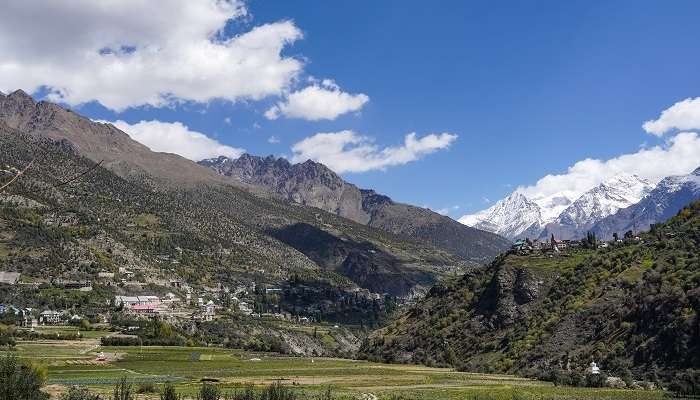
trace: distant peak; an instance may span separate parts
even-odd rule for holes
[[[508,197],[506,201],[509,202],[526,203],[532,203],[530,199],[522,193],[518,191],[513,191]]]
[[[11,99],[24,101],[25,102],[30,102],[33,104],[35,103],[34,99],[31,96],[21,89],[18,89],[13,92],[8,96],[7,97]]]
[[[199,161],[200,164],[204,163],[205,164],[215,164],[222,163],[231,159],[228,157],[223,155],[219,155],[221,156],[205,159]]]
[[[608,179],[603,183],[608,184],[612,184],[620,182],[646,182],[646,181],[635,174],[624,173],[620,173]]]
[[[695,169],[691,174],[696,176],[700,176],[700,167],[699,167]]]

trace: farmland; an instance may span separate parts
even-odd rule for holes
[[[186,394],[195,394],[203,379],[215,382],[224,392],[236,390],[248,385],[261,385],[280,382],[307,393],[320,392],[330,386],[336,397],[353,398],[395,398],[399,396],[410,399],[511,399],[516,394],[525,399],[655,399],[664,397],[661,391],[640,391],[555,387],[548,383],[507,375],[465,373],[443,368],[430,368],[421,366],[384,364],[353,360],[326,358],[286,357],[270,353],[256,353],[233,349],[186,347],[99,347],[98,333],[94,333],[85,339],[68,341],[20,341],[13,351],[19,356],[46,367],[48,374],[48,390],[55,394],[62,392],[70,385],[87,385],[95,391],[108,393],[114,383],[123,377],[136,384],[173,382],[179,391]],[[96,357],[102,351],[107,358],[105,362],[96,361]]]

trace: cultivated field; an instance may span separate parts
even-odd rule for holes
[[[218,382],[224,391],[240,389],[247,385],[258,385],[281,382],[308,393],[320,392],[330,386],[337,397],[364,399],[384,398],[435,399],[657,399],[664,397],[660,392],[555,387],[550,384],[512,376],[464,373],[451,370],[410,365],[394,365],[339,359],[290,357],[216,348],[164,347],[99,347],[99,334],[91,334],[88,338],[72,341],[42,341],[20,342],[14,351],[21,357],[30,359],[48,368],[49,391],[56,393],[63,391],[69,385],[83,385],[108,393],[114,383],[123,376],[135,383],[155,383],[174,382],[179,391],[192,394],[200,387],[202,379]],[[106,362],[96,361],[96,355],[103,351],[107,358]]]

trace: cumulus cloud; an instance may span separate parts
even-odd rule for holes
[[[326,79],[298,91],[290,93],[282,100],[265,112],[265,117],[272,120],[277,119],[280,115],[289,118],[298,118],[313,121],[324,120],[332,120],[343,114],[358,111],[370,100],[366,94],[352,94],[343,92],[334,81]]]
[[[535,185],[520,187],[516,190],[533,200],[542,199],[564,192],[570,198],[575,198],[606,180],[622,173],[635,174],[652,182],[656,183],[666,176],[686,174],[700,166],[700,139],[696,132],[681,132],[662,145],[641,149],[635,153],[625,154],[608,160],[586,159],[577,162],[567,169],[566,173],[546,176],[537,181]]]
[[[222,155],[232,158],[239,158],[245,150],[225,145],[199,132],[191,130],[180,122],[169,123],[155,120],[143,121],[133,124],[118,120],[111,123],[119,129],[125,132],[133,139],[143,144],[154,151],[173,153],[195,161]]]
[[[268,138],[267,142],[271,144],[276,144],[280,143],[280,139],[273,135]]]
[[[460,206],[457,205],[453,206],[452,206],[441,208],[434,211],[442,215],[448,215],[450,212],[459,210],[460,208]]]
[[[33,92],[43,87],[49,90],[49,99],[75,105],[95,100],[116,111],[140,105],[165,106],[184,101],[205,102],[218,98],[233,101],[244,99],[255,100],[285,92],[302,70],[303,62],[296,58],[282,56],[283,49],[301,38],[303,34],[292,21],[281,21],[257,26],[237,36],[227,37],[222,31],[229,21],[242,19],[247,12],[242,2],[235,0],[172,0],[166,8],[161,2],[141,0],[75,0],[52,2],[9,0],[4,2],[0,14],[0,90],[7,92],[20,88]]]
[[[415,133],[411,133],[405,136],[403,145],[399,146],[381,148],[375,144],[372,138],[358,134],[349,130],[330,133],[318,133],[292,145],[292,162],[302,162],[309,159],[323,163],[338,173],[351,172],[364,172],[374,170],[383,170],[391,166],[402,165],[439,150],[448,148],[458,135],[448,133],[430,134],[418,139]]]
[[[690,98],[678,102],[662,112],[658,119],[646,121],[643,125],[643,129],[648,133],[658,136],[661,136],[674,129],[685,130],[700,129],[700,97]]]

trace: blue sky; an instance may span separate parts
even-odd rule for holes
[[[402,202],[448,209],[453,218],[483,208],[521,186],[531,186],[547,174],[566,174],[569,167],[586,158],[606,160],[656,146],[663,150],[672,146],[673,134],[647,134],[641,126],[679,101],[700,96],[700,53],[698,49],[697,18],[700,13],[699,1],[447,1],[432,3],[412,1],[301,2],[256,0],[244,3],[245,12],[228,21],[222,37],[249,32],[262,25],[289,21],[303,36],[282,47],[281,56],[296,59],[303,65],[286,90],[294,93],[313,83],[308,78],[332,79],[345,94],[368,96],[369,100],[356,110],[328,119],[317,121],[281,116],[271,121],[263,115],[270,107],[284,100],[284,94],[205,100],[182,99],[162,107],[136,105],[115,111],[87,95],[74,99],[64,95],[63,101],[90,118],[132,124],[144,121],[179,122],[224,144],[258,155],[270,154],[292,156],[291,146],[320,132],[352,131],[372,138],[379,149],[403,144],[405,135],[414,131],[419,139],[429,134],[447,133],[459,136],[409,161],[396,163],[381,170],[342,173],[345,178],[361,187],[372,188]],[[23,88],[45,93],[62,84],[31,78]],[[19,51],[6,51],[16,61],[29,62],[30,56]],[[0,80],[0,91],[15,89],[13,83]],[[700,155],[692,151],[686,165],[691,165]],[[80,85],[72,81],[65,86],[77,92]],[[118,86],[93,90],[121,90]],[[52,11],[73,15],[69,9]],[[268,143],[272,135],[279,143]]]

